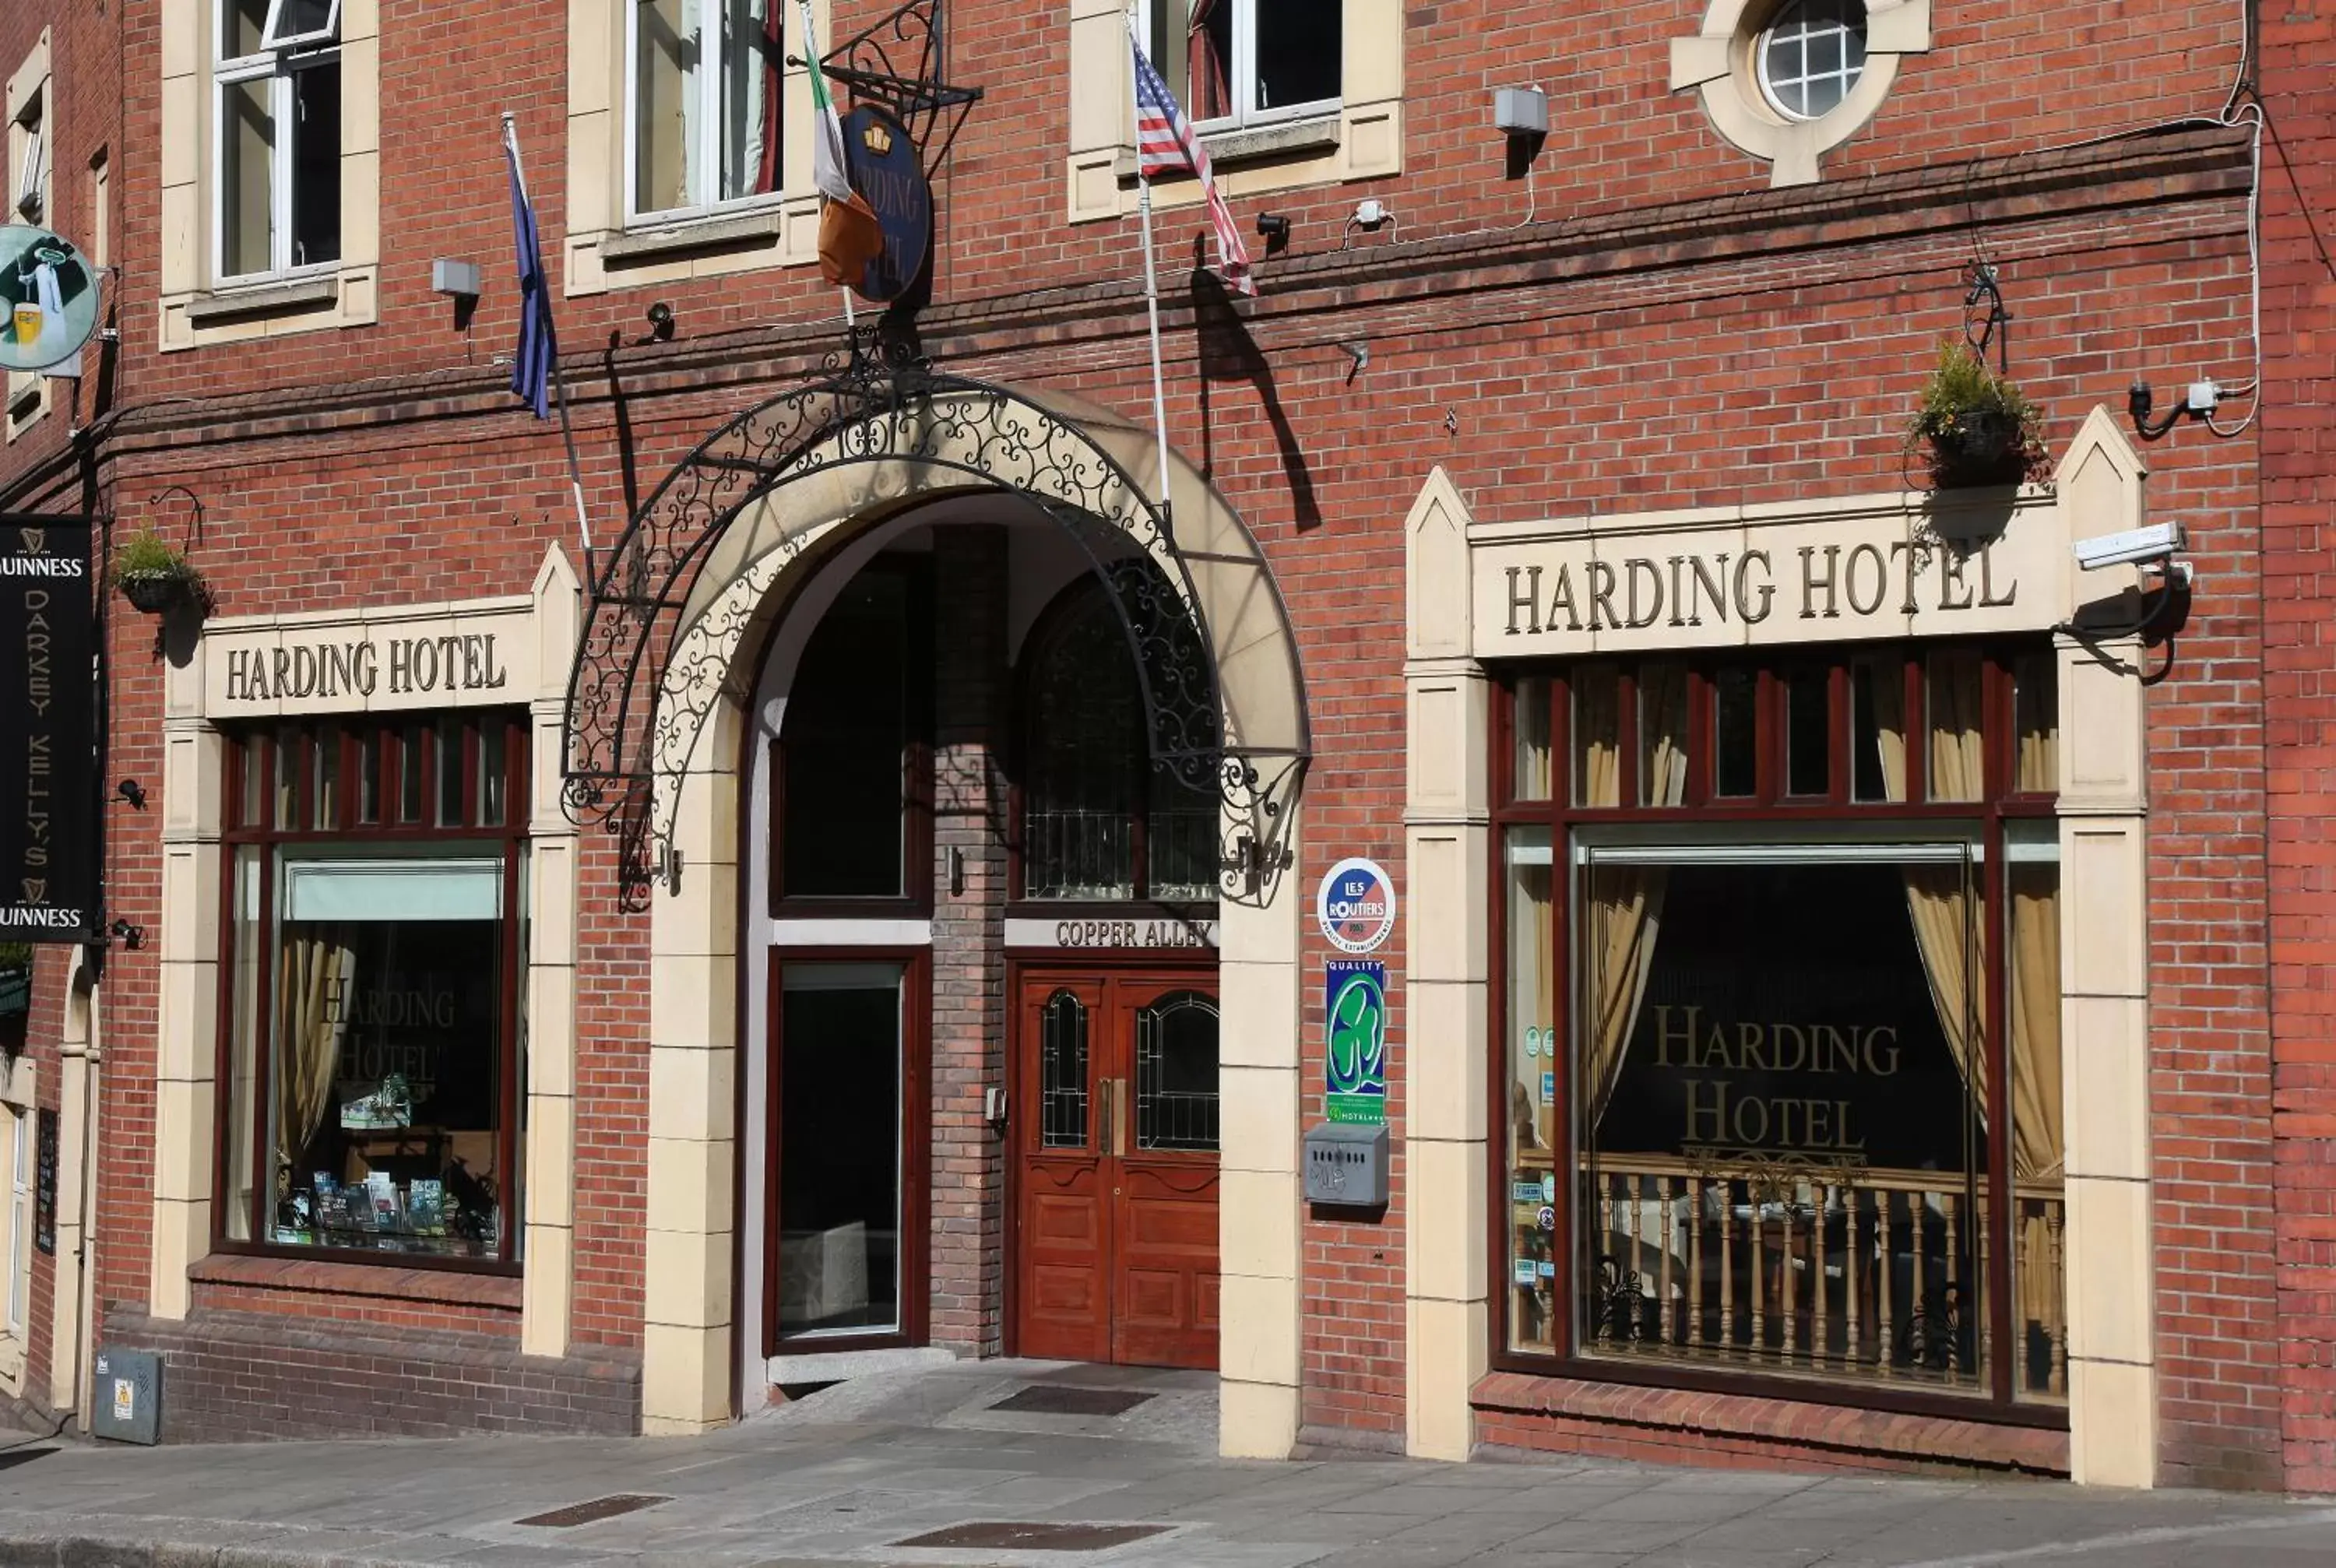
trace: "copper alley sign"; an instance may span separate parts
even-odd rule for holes
[[[100,924],[96,807],[94,601],[91,574],[92,529],[82,520],[0,515],[0,940],[73,942],[96,940]]]

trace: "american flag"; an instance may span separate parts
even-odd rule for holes
[[[1230,207],[1215,184],[1208,157],[1168,87],[1131,36],[1134,64],[1139,178],[1147,181],[1160,174],[1189,170],[1201,182],[1216,242],[1219,272],[1229,287],[1245,295],[1256,295],[1250,259]]]

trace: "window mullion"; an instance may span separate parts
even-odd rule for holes
[[[718,167],[720,142],[724,54],[721,0],[696,0],[696,119],[693,126],[689,197],[692,207],[707,207],[718,200],[721,186]]]
[[[295,98],[290,70],[279,59],[270,86],[271,115],[276,131],[270,151],[270,257],[273,270],[280,273],[292,266],[292,175],[298,129],[292,122]]]

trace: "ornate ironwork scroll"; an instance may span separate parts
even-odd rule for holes
[[[778,504],[787,487],[839,481],[854,516],[881,511],[936,487],[977,487],[1015,499],[1052,520],[1084,548],[1122,619],[1141,677],[1153,762],[1191,788],[1218,793],[1225,831],[1220,891],[1236,901],[1265,899],[1286,862],[1290,810],[1310,755],[1303,729],[1276,737],[1243,737],[1222,705],[1221,655],[1203,594],[1171,529],[1168,514],[1079,423],[1001,387],[936,371],[870,338],[856,341],[848,358],[731,420],[703,440],[640,506],[614,546],[596,563],[565,716],[566,806],[578,822],[599,819],[621,836],[627,895],[637,902],[672,842],[681,784],[771,581],[837,514],[834,494],[822,507]],[[701,593],[701,579],[734,524],[752,512],[754,531]],[[1130,560],[1148,560],[1154,571],[1123,570]],[[1203,570],[1222,574],[1222,558],[1211,556]]]
[[[982,88],[947,83],[945,17],[942,0],[909,0],[860,33],[838,44],[821,59],[822,74],[847,88],[855,102],[871,102],[885,109],[909,131],[920,148],[927,176],[937,173],[964,121],[965,112],[982,97]],[[944,129],[941,117],[956,112]],[[803,65],[801,58],[789,56],[790,64]]]

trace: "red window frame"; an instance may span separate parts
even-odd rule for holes
[[[521,1272],[519,1234],[523,1196],[519,1135],[524,1093],[519,1033],[521,979],[520,866],[528,827],[531,730],[524,710],[337,716],[232,728],[223,747],[220,951],[215,1072],[217,1098],[211,1249],[217,1252],[368,1263],[381,1266],[515,1275]],[[504,993],[499,1020],[501,1096],[497,1149],[502,1214],[494,1258],[479,1259],[273,1242],[268,1205],[274,1190],[267,1122],[273,1097],[273,943],[264,940],[258,959],[254,1093],[247,1114],[255,1119],[249,1241],[229,1237],[229,1160],[233,1136],[235,865],[247,846],[263,852],[258,928],[273,930],[276,855],[284,847],[388,842],[495,846],[502,861]],[[487,823],[480,764],[482,738],[498,732],[503,747],[502,822]],[[461,801],[456,821],[440,823],[439,762],[450,739],[461,747]],[[420,774],[420,808],[413,820],[403,820],[401,788],[409,751]],[[364,821],[362,763],[368,737],[376,748],[371,777],[379,820]],[[292,822],[277,822],[277,786],[287,760],[292,776]],[[334,785],[321,788],[320,755],[333,759]]]
[[[1503,667],[1494,680],[1490,860],[1488,1105],[1507,1104],[1509,1038],[1507,836],[1514,827],[1544,827],[1562,865],[1577,827],[1636,823],[1818,824],[1886,822],[1975,824],[1981,846],[1981,918],[1990,933],[2006,929],[2006,823],[2054,816],[2054,793],[2017,789],[2016,667],[2029,658],[2052,670],[2052,648],[2031,640],[1787,648],[1754,653],[1652,652]],[[1762,1372],[1586,1355],[1579,1348],[1581,1263],[1574,1242],[1576,1193],[1556,1205],[1557,1311],[1550,1353],[1510,1347],[1511,1119],[1496,1115],[1487,1189],[1491,1365],[1504,1371],[1767,1397],[2065,1430],[2067,1406],[2015,1398],[2012,1270],[1990,1267],[1984,1306],[1989,1387],[1974,1393],[1885,1387]],[[1979,801],[1930,801],[1928,793],[1926,657],[1952,652],[1977,652],[1981,668],[1981,788]],[[1904,686],[1906,801],[1854,799],[1853,667],[1863,658],[1899,670]],[[1640,730],[1635,669],[1654,663],[1685,667],[1688,753],[1683,802],[1679,806],[1639,804]],[[1572,804],[1572,679],[1578,669],[1617,668],[1618,807]],[[1827,671],[1828,774],[1824,794],[1793,795],[1786,786],[1788,676],[1817,666]],[[1755,679],[1755,790],[1747,796],[1717,794],[1716,694],[1721,675],[1749,671]],[[1571,1099],[1576,1027],[1569,964],[1573,910],[1562,895],[1554,903],[1552,1016],[1566,1043],[1568,1068],[1558,1073],[1556,1169],[1575,1171],[1581,1160]],[[1986,943],[1987,1125],[2008,1128],[2011,1116],[2004,940]],[[1517,799],[1515,771],[1518,688],[1535,677],[1547,680],[1550,799]],[[1989,1139],[1986,1256],[2009,1259],[2012,1228],[2011,1137]]]

